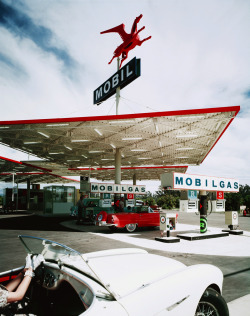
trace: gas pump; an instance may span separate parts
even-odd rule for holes
[[[127,194],[126,198],[125,205],[127,209],[128,210],[132,210],[132,209],[135,205],[135,198],[134,194],[128,193],[130,194]]]
[[[225,212],[225,224],[227,224],[229,229],[232,230],[237,230],[238,226],[238,212],[236,211],[229,211]]]
[[[186,191],[181,191],[180,200],[180,211],[189,212],[198,212],[199,210],[198,205],[199,207],[199,201],[197,197],[197,191],[195,190],[184,190]]]
[[[111,208],[111,194],[109,193],[101,193],[100,199],[99,202],[99,207],[106,208]]]
[[[166,213],[162,212],[160,214],[160,225],[161,237],[165,236],[164,235],[165,232],[166,234],[166,236],[169,237],[170,235],[170,231],[169,218],[168,218]]]
[[[219,191],[215,192],[210,192],[210,199],[208,202],[208,213],[215,212],[225,212],[225,204],[226,200],[224,198],[224,192],[222,191]]]
[[[180,242],[180,238],[176,237],[171,237],[170,234],[170,230],[174,228],[172,227],[176,227],[176,214],[172,213],[168,213],[163,211],[161,212],[160,213],[160,229],[161,235],[159,238],[157,237],[154,239],[157,241],[163,242],[170,243]],[[166,237],[164,237],[164,234],[166,234]]]

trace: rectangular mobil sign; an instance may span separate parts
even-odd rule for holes
[[[127,194],[133,193],[134,194],[146,194],[146,186],[142,185],[136,185],[122,184],[118,184],[98,183],[91,183],[91,192],[94,193],[100,193]]]
[[[141,75],[141,72],[140,59],[133,58],[133,59],[120,69],[112,76],[107,80],[93,92],[94,104],[98,104],[104,101],[116,93],[116,89],[119,87],[121,89],[137,78]]]
[[[209,176],[195,175],[194,175],[179,173],[173,173],[173,189],[186,190],[200,190],[213,191],[234,192],[238,192],[239,190],[239,181],[235,179]]]

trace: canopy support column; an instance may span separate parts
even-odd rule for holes
[[[121,150],[120,148],[116,148],[115,159],[115,184],[120,184],[121,182]]]
[[[136,179],[137,181],[136,172],[133,176],[133,185],[136,185]]]
[[[15,183],[14,178],[15,180],[15,175],[13,172],[12,177],[12,205],[14,201],[14,193]]]
[[[30,209],[30,180],[28,177],[27,182],[27,211],[31,210]]]
[[[18,209],[18,180],[17,182],[17,191],[16,195],[17,193],[16,200],[16,212]]]

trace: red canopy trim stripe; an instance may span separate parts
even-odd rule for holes
[[[56,177],[62,179],[64,179],[68,181],[76,182],[80,182],[80,180],[73,179],[57,175],[51,173],[35,172],[17,172],[13,173],[3,172],[4,173],[0,173],[0,176],[9,176],[15,174],[13,175],[20,176],[29,176],[38,175],[51,176]]]
[[[0,156],[0,159],[7,161],[12,162],[16,164],[25,165],[23,166],[31,167],[35,169],[39,169],[47,172],[51,172],[53,171],[45,168],[44,168],[36,166],[26,163],[18,161],[8,158]]]
[[[235,117],[240,110],[240,106],[231,106],[229,107],[208,108],[200,109],[180,110],[174,111],[154,112],[142,113],[130,114],[114,115],[100,116],[82,117],[64,118],[42,119],[25,120],[5,121],[0,121],[0,125],[8,125],[29,124],[43,124],[48,123],[69,122],[88,121],[109,120],[113,120],[141,118],[156,117],[167,116],[188,115],[192,115],[208,113],[215,113],[235,111]]]

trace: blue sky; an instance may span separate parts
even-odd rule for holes
[[[241,184],[250,184],[250,167],[248,161],[250,153],[250,139],[248,128],[250,121],[250,35],[250,2],[246,0],[173,0],[49,0],[12,0],[0,0],[0,83],[1,107],[0,120],[85,116],[115,114],[115,99],[111,98],[99,106],[93,105],[93,91],[116,71],[116,62],[108,64],[121,40],[117,34],[100,34],[100,32],[123,23],[128,33],[136,16],[143,15],[138,27],[146,26],[140,34],[141,40],[151,35],[151,39],[129,53],[128,61],[135,56],[141,59],[142,76],[121,91],[120,113],[127,113],[161,111],[241,105],[241,112],[200,167],[190,167],[188,173],[204,174],[214,176],[231,177],[239,179]],[[0,146],[0,155],[15,159],[28,159],[27,155],[14,152],[5,147]]]

